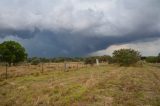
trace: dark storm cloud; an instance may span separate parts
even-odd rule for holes
[[[84,55],[100,50],[104,49],[114,44],[121,44],[140,41],[141,42],[146,42],[151,41],[155,39],[159,39],[160,35],[160,12],[159,14],[160,6],[159,8],[160,3],[159,0],[120,0],[98,0],[100,1],[92,0],[54,0],[54,4],[52,0],[33,0],[29,1],[23,0],[0,0],[0,37],[1,41],[8,39],[18,40],[20,42],[26,47],[31,57],[32,56],[77,56]]]
[[[35,31],[25,30],[18,30],[8,29],[2,30],[1,28],[0,32],[0,36],[1,38],[5,38],[7,36],[15,36],[19,37],[23,39],[28,39],[34,37],[35,34],[39,32],[39,30],[37,29],[33,30]]]
[[[36,34],[32,39],[26,40],[28,39],[22,40],[21,38],[22,43],[27,49],[31,56],[43,56],[47,57],[58,56],[80,56],[100,50],[104,49],[108,47],[113,44],[120,44],[132,42],[141,41],[145,42],[152,40],[157,39],[160,35],[159,33],[134,33],[130,35],[120,36],[102,36],[100,37],[96,35],[89,36],[85,35],[85,31],[84,33],[76,33],[77,36],[75,36],[75,33],[73,33],[66,31],[62,30],[64,31],[59,32],[45,31],[36,33]],[[145,40],[144,38],[145,35]]]

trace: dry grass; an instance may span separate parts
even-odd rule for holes
[[[64,69],[65,67],[64,68],[64,63],[47,63],[43,64],[43,67],[42,64],[36,65],[32,65],[28,64],[16,66],[8,67],[8,78],[12,78],[25,76],[32,75],[38,76],[39,75],[43,72],[47,72],[60,71],[65,71],[78,70],[78,69],[86,67],[87,66],[80,62],[68,62],[67,65],[66,69]],[[6,67],[4,66],[0,66],[0,80],[4,80],[6,76]]]
[[[33,75],[31,74],[19,77],[14,77],[0,82],[0,106],[160,106],[160,69],[157,67],[146,65],[143,67],[120,67],[113,65],[105,65],[97,67],[96,66],[92,67],[79,68],[77,71],[75,67],[74,70],[65,72],[63,71],[46,71],[37,75]],[[37,69],[31,69],[35,71]]]

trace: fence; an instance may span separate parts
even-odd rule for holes
[[[75,71],[81,68],[84,68],[90,66],[88,65],[83,64],[85,63],[79,62],[67,62],[63,63],[42,63],[38,65],[25,64],[17,65],[18,66],[13,66],[9,67],[5,65],[1,65],[0,68],[0,80],[6,79],[9,78],[24,76],[29,75],[38,75],[40,73],[50,72],[57,71],[71,71],[71,70]]]

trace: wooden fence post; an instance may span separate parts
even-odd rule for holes
[[[8,64],[6,62],[6,74],[5,75],[7,80],[8,76]]]
[[[96,59],[96,65],[99,66],[99,59]]]
[[[77,71],[79,67],[78,66],[78,62],[77,65]]]
[[[67,67],[67,63],[65,61],[64,63],[64,71],[66,71]]]
[[[44,69],[43,64],[42,62],[42,68],[41,72],[43,73]]]

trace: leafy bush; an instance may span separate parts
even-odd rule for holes
[[[96,58],[94,57],[89,57],[87,58],[86,58],[84,63],[87,64],[94,65],[92,64],[96,63]]]
[[[92,65],[96,63],[96,59],[98,59],[100,63],[109,62],[107,63],[112,63],[112,57],[108,55],[103,55],[105,56],[96,56],[88,57],[84,59],[85,64],[91,64]]]
[[[140,60],[141,56],[140,57],[140,52],[136,51],[132,49],[122,49],[118,50],[115,50],[113,53],[113,58],[114,62],[115,62],[121,65],[122,66],[129,66],[136,63]]]
[[[96,58],[100,60],[99,61],[103,63],[103,62],[107,62],[110,63],[112,59],[112,57],[108,55],[103,55],[105,56],[99,56]]]
[[[39,61],[41,60],[37,58],[33,58],[31,61],[31,65],[36,65],[40,64],[41,61]]]
[[[146,58],[146,62],[151,63],[157,63],[158,61],[158,57],[156,56],[150,56]]]

